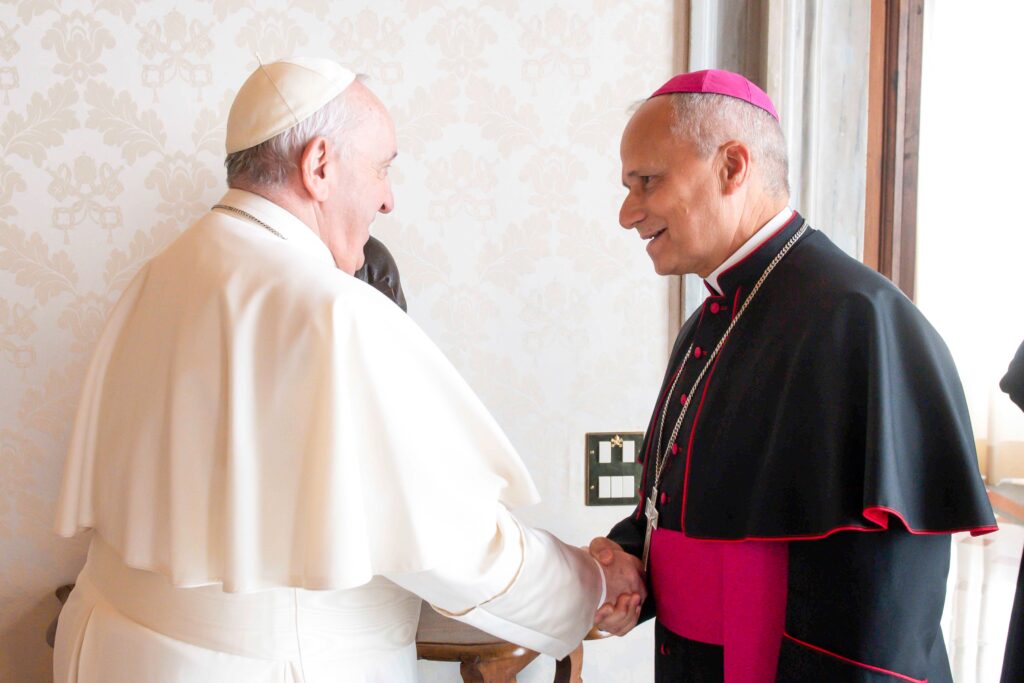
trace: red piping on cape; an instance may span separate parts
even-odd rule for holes
[[[895,516],[912,535],[928,535],[945,534],[960,531],[971,531],[972,535],[978,535],[998,530],[998,525],[979,527],[971,527],[949,530],[922,530],[912,528],[901,513],[894,509],[882,506],[872,506],[864,509],[862,513],[865,518],[874,523],[879,525],[883,530],[888,529],[889,521],[887,515]]]
[[[700,536],[684,531],[689,538],[704,541],[722,543],[740,543],[750,541],[790,541],[819,540],[844,531],[854,531],[868,533],[887,531],[888,527],[878,528],[850,525],[833,528],[823,532],[815,534],[784,536],[746,536],[734,539],[725,539]],[[981,527],[965,527],[942,530],[919,530],[907,528],[908,532],[915,535],[937,535],[971,531],[972,536],[982,535],[996,531],[998,527],[993,525]]]
[[[887,675],[912,683],[927,683],[927,679],[916,679],[909,676],[860,662],[829,651],[798,639],[785,632],[784,637],[798,644],[807,648],[832,657],[853,665],[866,669]]]
[[[708,299],[704,299],[706,300],[702,303],[701,310],[697,323],[694,327],[694,338],[696,335],[697,331],[702,323],[705,312],[707,308],[708,303]],[[720,297],[714,297],[717,298],[722,298]]]
[[[836,527],[818,534],[766,537],[748,536],[736,539],[721,539],[702,537],[685,532],[688,537],[709,542],[734,543],[750,541],[766,541],[819,540],[843,531],[876,532],[888,531],[889,525],[888,513],[899,519],[908,532],[914,535],[940,535],[968,531],[975,536],[990,533],[999,529],[997,525],[977,527],[967,527],[939,530],[923,530],[910,527],[903,515],[894,509],[880,506],[866,507],[862,512],[863,516],[871,522],[880,525],[876,527],[867,527],[852,525]]]

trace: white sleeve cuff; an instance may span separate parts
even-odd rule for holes
[[[565,544],[549,533],[520,525],[523,539],[523,561],[515,580],[502,594],[455,618],[478,628],[531,649],[560,659],[573,652],[591,628],[596,610],[605,600],[604,572],[587,551]]]
[[[450,564],[411,574],[390,574],[387,578],[426,600],[440,612],[448,616],[461,614],[502,593],[513,583],[522,566],[524,549],[521,527],[505,506],[497,505],[495,525],[489,538],[464,539],[458,553],[453,553]]]

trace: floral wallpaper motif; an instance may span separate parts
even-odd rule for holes
[[[521,515],[577,544],[603,532],[628,510],[583,507],[583,433],[643,428],[664,362],[669,287],[653,272],[639,240],[616,226],[619,199],[618,140],[630,106],[670,75],[672,0],[574,0],[530,3],[512,0],[292,0],[223,0],[138,3],[131,0],[0,0],[0,681],[45,682],[51,674],[43,632],[58,608],[52,590],[76,577],[89,539],[60,540],[50,532],[67,439],[86,364],[110,308],[139,267],[206,210],[223,193],[223,126],[233,93],[257,63],[292,54],[332,57],[369,76],[367,83],[389,107],[396,121],[400,153],[394,169],[396,210],[372,226],[400,263],[411,314],[457,366],[505,428],[532,470],[545,501]],[[585,660],[585,678],[594,682],[650,681],[650,630],[645,628],[628,638],[591,644]],[[448,681],[456,675],[451,665],[420,663],[423,682]],[[526,683],[551,679],[552,663],[538,661],[519,678]]]
[[[53,69],[56,74],[68,77],[78,82],[105,72],[107,68],[98,62],[103,50],[115,47],[114,37],[97,19],[76,11],[64,16],[45,33],[41,42],[42,47],[53,51],[62,62]]]
[[[139,53],[147,61],[142,65],[141,80],[144,85],[154,90],[154,96],[158,96],[159,91],[177,78],[198,90],[210,84],[212,76],[211,65],[205,61],[213,49],[213,42],[210,36],[210,26],[197,19],[187,20],[183,14],[175,10],[166,15],[162,21],[153,20],[140,27],[141,35],[138,42]]]
[[[63,232],[65,245],[71,244],[70,231],[81,224],[101,226],[107,232],[107,244],[113,244],[113,231],[123,225],[120,207],[111,203],[122,193],[123,187],[117,177],[119,170],[105,163],[98,167],[93,158],[83,153],[70,163],[63,163],[52,174],[52,181],[48,188],[49,193],[59,203],[54,208],[52,214],[53,227]]]

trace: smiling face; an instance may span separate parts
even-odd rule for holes
[[[646,101],[628,123],[621,140],[622,181],[628,192],[620,210],[619,221],[623,228],[636,229],[640,237],[647,241],[647,251],[657,273],[681,275],[691,273],[706,277],[730,255],[733,236],[724,228],[728,208],[722,182],[723,172],[721,155],[716,151],[706,159],[702,158],[692,143],[681,139],[672,132],[674,111],[670,97],[662,96]]]

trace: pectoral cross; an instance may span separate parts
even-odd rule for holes
[[[647,570],[650,547],[653,530],[657,528],[658,518],[659,514],[656,505],[658,492],[656,486],[653,487],[645,508],[645,515],[647,519],[642,561],[644,571]]]

